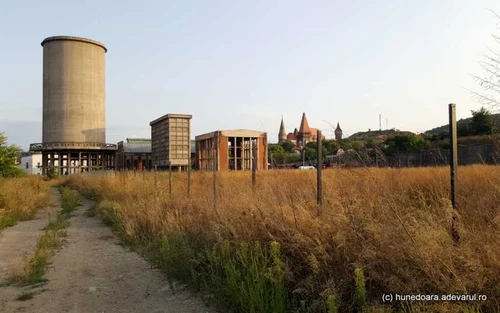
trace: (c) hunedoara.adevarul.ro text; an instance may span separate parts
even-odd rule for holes
[[[475,294],[469,294],[465,295],[453,294],[438,295],[420,294],[382,294],[382,302],[405,301],[487,301],[487,295]]]

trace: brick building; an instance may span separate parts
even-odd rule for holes
[[[256,155],[257,170],[268,170],[267,155],[267,133],[250,130],[219,130],[201,135],[195,137],[196,145],[196,168],[202,170],[213,170],[215,164],[217,171],[248,170],[252,170],[252,160]],[[213,162],[215,157],[218,162]]]
[[[174,170],[186,170],[190,162],[191,145],[190,138],[190,121],[193,115],[177,114],[168,114],[150,122],[151,129],[152,151],[152,163],[153,169],[166,170],[171,165]]]

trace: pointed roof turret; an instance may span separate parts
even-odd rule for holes
[[[335,133],[335,139],[337,140],[341,140],[342,138],[342,134],[343,132],[341,128],[340,127],[339,123],[338,121],[337,126],[334,133]]]
[[[336,131],[342,131],[342,128],[341,130],[340,126],[338,121],[337,126],[335,130]]]
[[[286,133],[283,119],[283,115],[281,118],[281,122],[279,132],[279,137],[282,138],[286,138]]]
[[[299,133],[311,133],[310,126],[309,128],[308,122],[304,111],[302,118],[300,126]]]

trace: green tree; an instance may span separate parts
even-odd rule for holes
[[[272,160],[273,164],[277,164],[276,163],[280,164],[284,163],[285,158],[287,153],[286,152],[281,146],[277,145],[270,151],[270,157],[272,157]]]
[[[325,155],[327,155],[336,154],[339,148],[339,144],[334,140],[323,140],[322,143],[326,153]]]
[[[365,146],[365,142],[361,140],[356,140],[344,139],[346,140],[342,140],[340,144],[340,148],[341,148],[345,151],[352,149],[356,151],[358,151],[362,150]]]
[[[308,143],[307,143],[305,148],[306,150],[306,158],[310,158],[315,159],[317,158],[317,142],[310,142]],[[327,154],[327,150],[324,144],[325,141],[322,141],[322,153],[323,159]]]
[[[300,161],[302,159],[301,154],[295,153],[285,154],[285,162],[288,163],[294,163]]]
[[[291,153],[293,148],[295,145],[295,144],[289,141],[285,141],[281,143],[281,146],[286,152]]]
[[[430,143],[424,140],[420,135],[412,134],[406,135],[400,135],[389,138],[384,141],[384,145],[385,147],[383,152],[388,155],[391,155],[395,153],[400,153],[422,151],[430,148]]]
[[[491,115],[491,112],[483,107],[477,111],[471,111],[472,115],[472,124],[471,122],[472,133],[475,135],[484,135],[491,134],[493,130],[493,123]]]
[[[317,150],[317,142],[310,142],[306,143],[305,147],[310,149]]]
[[[303,151],[305,154],[305,160],[316,160],[317,156],[317,149],[310,146],[307,146],[307,143],[305,148],[304,146],[304,151]]]
[[[22,170],[16,167],[16,159],[18,158],[22,151],[18,146],[14,145],[7,145],[7,138],[4,133],[0,133],[0,177],[14,177],[21,176],[25,173]]]
[[[274,162],[275,163],[283,163],[284,158],[286,153],[282,146],[275,144],[270,144],[269,146],[269,150],[268,155],[269,159],[268,162],[270,163]]]
[[[471,125],[468,124],[470,123],[458,123],[457,121],[457,136],[468,136],[472,135]]]

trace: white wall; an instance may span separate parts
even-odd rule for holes
[[[25,156],[21,158],[21,164],[19,164],[19,168],[23,170],[28,174],[36,175],[38,174],[42,174],[41,164],[42,166],[42,155],[40,154],[34,154],[29,156]],[[40,164],[40,168],[36,167]]]

